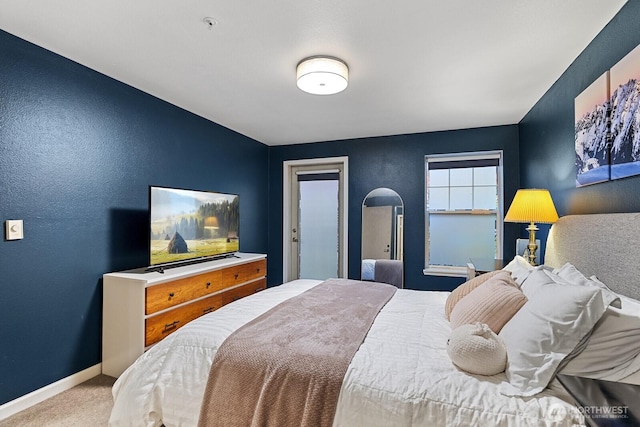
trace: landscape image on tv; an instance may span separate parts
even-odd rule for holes
[[[150,191],[150,266],[214,257],[239,251],[239,196],[235,195],[212,192],[157,187],[151,186]]]

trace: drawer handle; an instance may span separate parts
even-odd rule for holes
[[[206,288],[208,289],[211,285],[211,283],[209,282],[206,283]]]
[[[207,314],[213,312],[215,309],[216,308],[212,306],[212,307],[207,308],[203,310],[203,314]]]
[[[175,296],[174,292],[172,292],[168,294],[170,300],[172,298]]]
[[[257,268],[256,271],[258,274],[260,272],[260,268]]]
[[[173,322],[168,324],[165,324],[164,331],[168,331],[168,330],[176,328],[179,321],[178,322],[177,320]]]
[[[239,273],[235,273],[234,278],[237,280],[239,276]]]

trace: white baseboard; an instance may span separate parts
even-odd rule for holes
[[[0,406],[0,421],[9,417],[19,412],[56,395],[101,374],[101,364],[97,364],[84,370],[34,391],[4,404]]]

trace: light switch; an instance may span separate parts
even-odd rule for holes
[[[6,232],[6,240],[14,240],[23,239],[24,235],[23,234],[23,220],[7,220],[5,224]]]

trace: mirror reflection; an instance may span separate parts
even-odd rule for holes
[[[400,196],[394,190],[387,188],[376,188],[367,194],[363,201],[362,208],[362,264],[361,279],[387,283],[403,288],[403,202]]]

